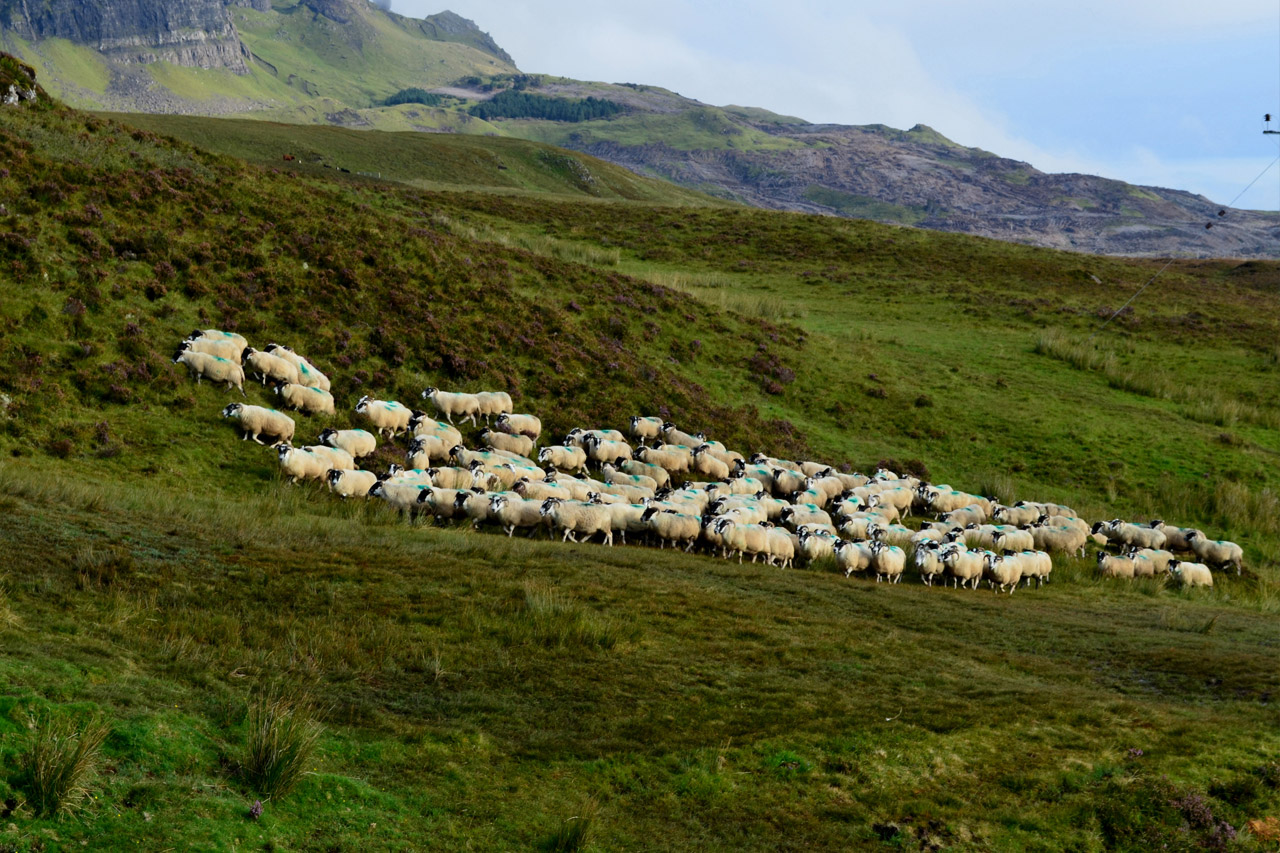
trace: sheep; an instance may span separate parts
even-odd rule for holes
[[[462,443],[463,439],[457,428],[445,422],[435,420],[420,412],[415,412],[410,421],[410,426],[414,437],[432,436],[438,438],[447,448]]]
[[[585,447],[586,440],[593,436],[603,441],[612,441],[625,442],[625,437],[620,431],[609,429],[600,429],[586,430],[580,427],[575,427],[567,433],[562,443],[569,446]]]
[[[299,355],[289,347],[270,342],[264,350],[291,363],[298,369],[299,383],[311,387],[315,387],[325,391],[331,391],[331,384],[330,379],[311,364],[305,357]]]
[[[407,453],[408,464],[409,468],[428,468],[437,463],[446,463],[451,461],[450,448],[439,438],[435,436],[418,436],[410,443]]]
[[[1013,526],[1032,523],[1038,520],[1043,513],[1039,506],[1023,506],[1010,507],[1006,506],[996,506],[991,513],[991,517],[995,520]]]
[[[878,522],[873,522],[866,527],[866,538],[876,541],[882,541],[902,547],[911,545],[914,534],[910,529],[900,525],[892,524],[882,524]]]
[[[493,520],[491,514],[491,500],[497,493],[488,492],[481,488],[469,490],[458,490],[455,499],[455,518],[462,520],[469,519],[471,523],[472,529],[479,529],[480,524]]]
[[[780,520],[785,524],[794,528],[796,525],[815,522],[827,525],[832,525],[831,515],[813,505],[801,504],[787,507],[782,511]]]
[[[226,383],[226,390],[237,389],[247,398],[243,386],[245,379],[244,371],[240,365],[232,361],[208,354],[189,351],[182,351],[175,355],[173,362],[177,364],[185,364],[199,386],[203,378],[210,378],[212,383]]]
[[[418,491],[416,501],[420,508],[430,512],[434,518],[442,520],[450,520],[460,516],[457,507],[458,490],[428,486]]]
[[[805,530],[799,534],[799,541],[800,545],[799,552],[805,559],[808,565],[818,560],[834,556],[834,546],[839,541],[838,537],[827,534]]]
[[[355,470],[354,458],[344,450],[324,445],[312,445],[303,447],[302,449],[330,462],[329,467],[341,470]]]
[[[258,374],[264,387],[269,380],[274,382],[299,384],[299,372],[297,366],[274,354],[256,350],[252,347],[245,347],[242,351],[240,360],[244,367],[246,374]]]
[[[513,413],[513,406],[512,399],[508,393],[499,391],[481,391],[473,395],[478,405],[478,414],[483,417],[489,423],[491,417]]]
[[[615,468],[625,474],[640,477],[647,477],[655,482],[655,489],[669,486],[671,482],[669,473],[664,468],[634,459],[629,460],[623,459],[614,460]]]
[[[771,471],[773,486],[773,493],[778,496],[789,495],[804,489],[806,478],[802,473],[783,468],[775,468]]]
[[[1080,558],[1084,556],[1089,534],[1074,527],[1060,526],[1049,526],[1042,524],[1032,525],[1029,531],[1033,539],[1033,544],[1036,549],[1066,553],[1076,553]]]
[[[1134,561],[1128,557],[1111,555],[1101,550],[1097,556],[1097,570],[1102,576],[1109,577],[1132,578],[1136,575]]]
[[[1238,575],[1242,574],[1243,555],[1242,548],[1234,542],[1219,540],[1209,540],[1199,530],[1186,534],[1186,540],[1198,559],[1203,563],[1225,569],[1229,569],[1233,564]]]
[[[429,399],[446,418],[449,424],[453,425],[453,419],[455,415],[464,420],[470,420],[473,426],[478,426],[476,418],[480,415],[480,404],[475,395],[465,393],[445,392],[433,387],[428,387],[422,393],[422,399]]]
[[[535,447],[534,440],[524,435],[516,435],[484,429],[478,434],[481,442],[495,449],[517,454],[526,459],[533,453]]]
[[[833,548],[838,566],[844,570],[846,578],[856,571],[863,571],[871,567],[873,560],[873,555],[870,543],[841,540],[834,543]]]
[[[625,546],[627,533],[643,535],[649,533],[649,527],[642,519],[646,509],[643,505],[632,503],[604,504],[609,514],[612,528],[615,534],[620,535],[622,543]]]
[[[430,469],[405,469],[398,465],[393,463],[389,468],[387,473],[381,478],[384,482],[432,486],[432,480],[430,474]]]
[[[967,550],[962,543],[954,543],[941,550],[940,554],[948,574],[953,577],[953,586],[960,588],[968,584],[976,591],[983,572],[983,559],[986,552]]]
[[[740,524],[731,517],[723,516],[715,521],[714,529],[722,537],[725,547],[730,554],[737,553],[740,565],[744,556],[749,553],[754,564],[761,555],[768,557],[768,529],[759,525]]]
[[[1090,532],[1090,525],[1085,521],[1079,518],[1071,516],[1052,515],[1042,514],[1037,519],[1036,524],[1045,525],[1052,527],[1069,527],[1077,529],[1086,534]]]
[[[991,535],[994,550],[1002,550],[1023,551],[1035,549],[1034,537],[1028,530],[1014,529],[1005,529],[1001,528],[994,531]]]
[[[206,340],[228,340],[236,343],[241,351],[248,346],[248,341],[242,336],[236,333],[232,333],[214,329],[206,330],[194,330],[185,340],[189,341]]]
[[[769,562],[782,568],[791,568],[795,559],[796,544],[790,535],[784,530],[768,527],[766,543],[768,550]]]
[[[648,526],[649,530],[659,541],[660,549],[668,542],[672,542],[675,546],[686,542],[685,552],[690,551],[700,535],[701,523],[700,516],[681,513],[649,506],[642,515],[642,521]]]
[[[1151,528],[1115,520],[1106,526],[1108,536],[1113,542],[1117,541],[1125,545],[1141,548],[1162,549],[1165,544],[1165,536],[1163,532]]]
[[[276,384],[274,391],[281,399],[284,406],[306,414],[316,414],[334,416],[336,412],[334,399],[328,392],[315,388],[311,388],[293,383]]]
[[[915,490],[906,486],[895,486],[881,490],[877,493],[882,507],[894,507],[904,516],[910,512],[915,498]]]
[[[710,514],[719,515],[732,514],[738,519],[747,523],[754,523],[761,524],[769,520],[766,508],[753,498],[745,498],[733,496],[719,498],[708,505],[706,511]]]
[[[640,441],[658,438],[662,435],[663,421],[659,417],[635,415],[630,418],[629,434]]]
[[[376,438],[370,433],[362,429],[344,430],[339,430],[332,428],[327,428],[320,433],[318,441],[327,446],[343,449],[354,458],[362,458],[372,455],[376,449]]]
[[[378,481],[377,475],[372,472],[361,470],[344,470],[335,468],[329,470],[325,475],[331,491],[344,499],[351,497],[367,497],[370,490]]]
[[[585,451],[580,447],[564,445],[551,445],[540,450],[538,457],[538,462],[545,466],[550,466],[563,471],[574,473],[585,473],[587,469],[587,456]]]
[[[718,481],[727,481],[730,475],[730,466],[710,453],[708,444],[701,444],[693,452],[693,471]]]
[[[672,475],[686,474],[690,469],[692,462],[692,454],[674,450],[658,449],[641,447],[636,450],[635,458],[642,462],[660,467]]]
[[[1027,550],[1014,555],[1006,554],[1006,558],[1015,557],[1020,560],[1022,576],[1028,588],[1034,580],[1038,589],[1048,580],[1053,568],[1052,557],[1047,553],[1040,550]]]
[[[243,347],[238,347],[236,343],[229,339],[214,339],[202,338],[200,339],[183,341],[179,346],[179,352],[186,351],[198,352],[219,357],[240,364]]]
[[[1167,573],[1169,563],[1175,559],[1175,554],[1168,550],[1131,548],[1126,555],[1135,562],[1135,577],[1153,577],[1158,575],[1162,576]]]
[[[706,437],[705,433],[690,434],[679,429],[673,423],[665,422],[662,428],[662,434],[666,443],[691,447],[695,447],[706,442]]]
[[[546,520],[541,513],[541,502],[519,498],[512,499],[508,494],[493,494],[489,500],[489,515],[504,531],[508,537],[512,536],[516,529],[528,530],[531,537],[541,528],[546,526]]]
[[[1188,586],[1193,587],[1199,586],[1213,588],[1213,577],[1210,568],[1202,563],[1195,563],[1173,560],[1169,562],[1168,569],[1170,575],[1184,587]]]
[[[620,458],[625,459],[632,458],[633,453],[631,447],[623,441],[601,439],[599,435],[592,433],[584,439],[583,448],[586,452],[589,460],[601,465],[607,462],[612,462]]]
[[[942,560],[938,543],[922,543],[916,547],[914,555],[914,564],[920,576],[921,582],[931,587],[935,578],[942,576],[946,568]]]
[[[236,419],[243,434],[242,440],[252,439],[259,444],[265,444],[258,437],[264,435],[272,438],[271,447],[292,440],[295,430],[295,422],[286,415],[273,409],[234,402],[222,410],[222,417]]]
[[[324,478],[329,470],[333,467],[327,457],[322,457],[305,449],[294,448],[285,442],[277,446],[278,459],[283,475],[288,477],[291,483],[295,484],[301,479],[313,479],[320,480]]]
[[[573,498],[573,491],[552,481],[539,481],[522,478],[512,485],[512,490],[527,500],[537,500],[541,501],[547,498],[554,497],[569,500]]]
[[[524,436],[536,442],[542,433],[542,425],[540,419],[533,415],[527,414],[512,414],[504,413],[499,415],[494,425],[498,431],[507,434]]]
[[[905,553],[902,548],[878,541],[871,544],[872,560],[871,568],[876,572],[876,581],[886,580],[891,583],[899,583],[905,568]]]
[[[422,494],[432,488],[429,484],[419,483],[409,483],[381,480],[370,489],[368,496],[381,498],[391,507],[396,509],[398,516],[402,518],[407,515],[411,525],[415,522],[422,511],[429,509],[422,498]]]
[[[427,474],[432,486],[456,490],[463,489],[470,489],[477,484],[477,472],[470,468],[449,467],[429,468]]]
[[[989,514],[981,505],[973,504],[937,516],[940,520],[965,526],[969,524],[985,524],[988,520]]]
[[[620,471],[612,463],[606,463],[601,466],[602,478],[608,484],[613,484],[648,490],[655,494],[659,486],[656,480],[650,477],[641,475],[627,474]]]
[[[976,506],[989,513],[990,505],[984,498],[949,488],[922,486],[920,492],[929,511],[939,515],[967,507]]]
[[[856,540],[869,539],[869,529],[879,521],[878,517],[865,513],[850,517],[844,517],[837,529],[842,536]]]
[[[1007,590],[1011,596],[1021,580],[1022,572],[1020,561],[1013,559],[1008,559],[1000,555],[989,553],[984,556],[984,576],[988,579],[992,589],[997,593]]]
[[[541,514],[550,521],[553,527],[563,531],[562,541],[571,540],[575,542],[588,540],[597,533],[601,534],[606,545],[613,546],[612,519],[607,507],[575,502],[567,502],[557,498],[548,498],[541,506]],[[578,535],[586,538],[579,540]]]
[[[1150,522],[1150,527],[1164,533],[1166,537],[1165,548],[1170,551],[1187,553],[1193,551],[1187,537],[1193,533],[1201,537],[1205,535],[1202,531],[1195,528],[1182,528],[1166,524],[1163,520],[1157,519]]]
[[[363,416],[377,430],[378,434],[393,440],[401,433],[409,430],[412,417],[412,411],[399,402],[378,400],[365,395],[361,397],[354,408],[355,412]]]
[[[772,469],[781,468],[803,476],[803,472],[798,464],[789,460],[780,459],[767,456],[765,454],[757,452],[750,457],[748,461],[753,465],[762,466]]]

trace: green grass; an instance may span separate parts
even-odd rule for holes
[[[833,209],[844,215],[854,217],[907,225],[914,225],[927,217],[924,208],[915,208],[879,201],[872,198],[844,192],[817,185],[813,185],[806,189],[803,195],[805,199]]]
[[[421,189],[315,171],[255,167],[102,118],[56,109],[12,111],[0,129],[0,289],[0,537],[8,555],[0,582],[0,803],[7,803],[0,843],[14,849],[391,849],[812,850],[816,849],[1097,850],[1205,849],[1232,827],[1279,810],[1274,649],[1280,594],[1274,388],[1280,271],[1275,263],[1180,262],[1088,347],[1088,335],[1158,268],[1149,262],[1086,257],[862,222],[739,209]],[[1162,517],[1244,543],[1247,571],[1204,592],[1097,578],[1087,561],[1059,558],[1045,589],[1006,596],[848,579],[823,567],[790,571],[634,546],[569,545],[403,521],[377,503],[337,502],[320,488],[284,485],[269,450],[241,441],[218,413],[229,395],[191,382],[168,362],[175,342],[192,328],[216,326],[295,346],[333,377],[342,427],[363,392],[410,402],[424,386],[506,388],[554,434],[658,411],[737,447],[866,467],[908,463],[960,488],[1068,502],[1089,517]],[[17,766],[30,744],[30,718],[98,714],[111,728],[81,807],[67,818],[38,818]],[[249,812],[264,792],[245,770],[258,697],[305,696],[321,730],[292,790]],[[299,435],[309,441],[323,424],[300,418]],[[1229,849],[1267,849],[1245,832]],[[369,465],[403,460],[388,446]]]

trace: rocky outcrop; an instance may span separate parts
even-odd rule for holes
[[[488,33],[484,32],[472,21],[447,10],[436,15],[430,16],[418,23],[421,30],[429,38],[440,41],[451,41],[469,45],[485,52],[507,63],[514,64],[512,57],[495,42]]]
[[[229,69],[238,73],[246,73],[245,52],[230,18],[225,0],[0,0],[0,24],[27,39],[63,38],[76,43],[93,45],[108,58],[120,63],[148,63],[162,60],[189,67]]]

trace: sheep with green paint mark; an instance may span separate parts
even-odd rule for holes
[[[251,439],[260,445],[265,443],[258,438],[264,435],[274,439],[269,443],[272,446],[291,441],[295,431],[295,424],[292,418],[276,410],[237,402],[233,402],[222,410],[222,417],[235,419],[239,424],[243,440]]]
[[[412,413],[410,409],[397,401],[387,401],[374,399],[366,395],[359,400],[355,407],[355,411],[364,417],[373,425],[380,435],[393,439],[402,432],[408,431]]]
[[[287,407],[308,414],[335,415],[336,411],[334,399],[330,393],[316,388],[311,388],[294,383],[276,384],[275,391],[282,399],[283,404]]]
[[[173,363],[185,365],[199,385],[204,377],[216,383],[225,383],[227,389],[236,388],[246,397],[243,387],[245,375],[240,365],[232,361],[212,355],[187,350],[180,352],[173,359]]]

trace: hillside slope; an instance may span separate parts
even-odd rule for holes
[[[1159,267],[1149,262],[1089,257],[874,223],[764,211],[422,190],[278,163],[267,169],[40,99],[0,109],[0,537],[9,558],[0,574],[0,843],[11,849],[556,849],[757,851],[879,849],[1032,850],[1267,850],[1267,818],[1280,808],[1275,614],[1280,607],[1280,409],[1272,392],[1279,366],[1280,268],[1275,263],[1179,262],[1094,342],[1087,335]],[[209,325],[295,345],[335,380],[336,418],[299,418],[299,440],[313,441],[321,425],[361,426],[351,407],[362,394],[414,402],[422,387],[505,388],[556,437],[572,426],[623,426],[631,413],[656,413],[737,446],[864,468],[883,462],[986,493],[1068,501],[1091,518],[1159,514],[1245,543],[1247,570],[1204,592],[1098,578],[1085,561],[1059,558],[1050,585],[1009,595],[850,579],[822,564],[792,571],[664,549],[535,541],[455,526],[411,525],[377,502],[338,502],[321,487],[284,484],[271,450],[240,440],[219,409],[241,395],[194,382],[170,361],[178,338]],[[52,720],[95,716],[108,728],[87,798],[69,816],[37,817],[25,757]],[[323,728],[294,792],[267,799],[248,771],[253,708],[283,698]],[[403,440],[366,463],[380,470],[405,458]],[[0,88],[31,79],[3,57]],[[248,399],[270,406],[276,398],[251,383]]]
[[[12,0],[0,7],[0,43],[39,69],[55,93],[75,106],[129,112],[236,115],[287,122],[369,129],[508,135],[577,150],[676,184],[758,207],[872,219],[1090,253],[1182,257],[1276,257],[1280,243],[1280,215],[1234,210],[1221,217],[1213,201],[1177,190],[1135,186],[1087,175],[1042,173],[1033,166],[955,144],[923,124],[906,131],[875,125],[864,127],[820,125],[748,107],[715,107],[648,85],[594,83],[519,73],[510,56],[474,24],[448,11],[420,21],[391,13],[363,0],[307,0],[296,2],[197,0],[162,9],[149,2],[131,7],[96,0],[82,21],[63,3],[42,6]],[[595,97],[621,109],[605,118],[549,121],[537,111],[479,118],[476,109],[509,90],[561,103]],[[382,105],[392,95],[413,89],[434,91],[439,103]]]

